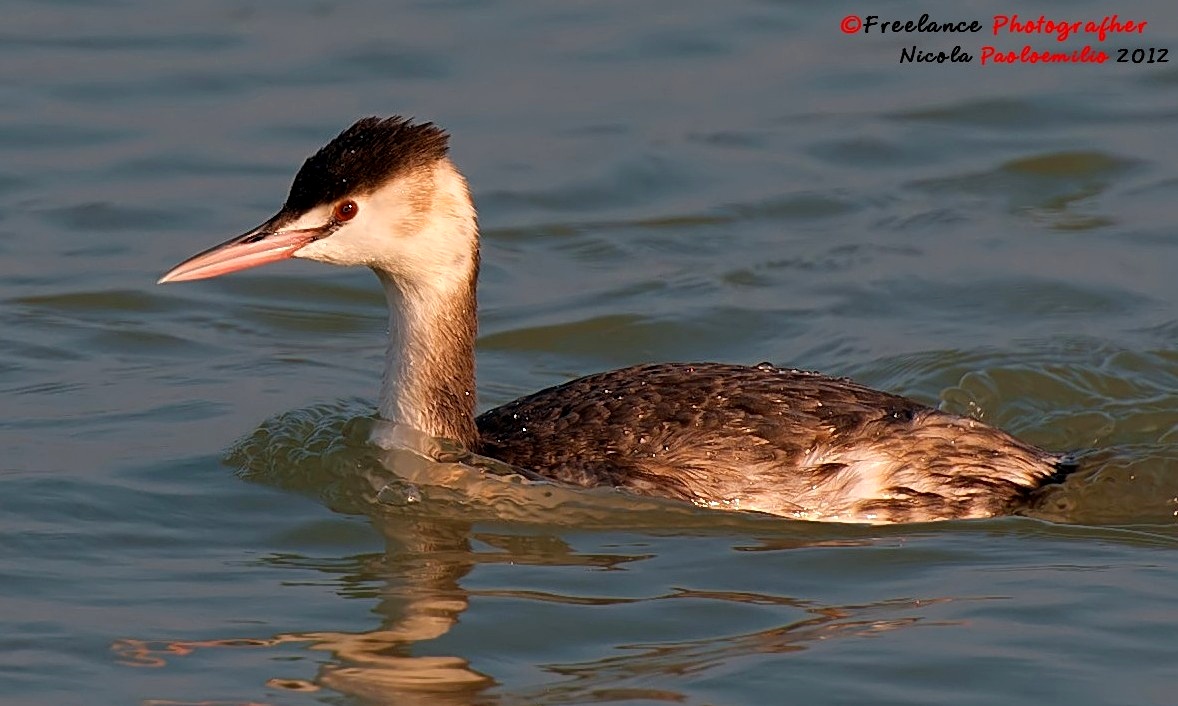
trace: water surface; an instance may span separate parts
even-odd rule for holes
[[[899,65],[901,47],[953,45],[938,37],[843,35],[839,20],[866,8],[836,3],[287,2],[84,3],[10,2],[0,34],[0,514],[0,684],[11,703],[396,704],[771,703],[1172,704],[1177,683],[1178,323],[1178,247],[1174,238],[1178,64],[1057,66]],[[194,285],[155,287],[154,280],[177,260],[257,224],[277,208],[300,161],[359,115],[400,113],[435,120],[452,131],[454,158],[470,178],[484,230],[478,387],[484,409],[581,374],[648,360],[721,360],[823,369],[999,425],[1040,446],[1081,452],[1085,472],[1030,517],[880,528],[802,523],[488,479],[460,466],[401,456],[394,467],[445,482],[405,484],[361,434],[373,407],[386,331],[382,297],[371,274],[297,262]],[[1178,48],[1178,17],[1167,2],[1055,3],[1038,9],[978,1],[954,6],[963,19],[1018,12],[1084,20],[1112,13],[1151,22],[1145,35],[1106,39],[1106,46]],[[970,45],[1054,45],[1050,37],[969,37]],[[870,12],[911,20],[934,9],[900,1]]]

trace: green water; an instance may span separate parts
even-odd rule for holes
[[[777,704],[1175,704],[1178,681],[1178,350],[1176,217],[1178,65],[899,65],[901,47],[1055,45],[1049,36],[844,36],[838,22],[862,6],[782,2],[544,3],[214,2],[127,3],[9,2],[0,32],[0,702],[18,704]],[[876,528],[802,523],[488,479],[462,466],[385,455],[364,442],[384,352],[385,306],[372,274],[293,262],[208,282],[158,288],[153,281],[176,261],[258,223],[278,207],[301,160],[358,116],[398,113],[436,120],[454,132],[454,158],[470,178],[484,230],[478,387],[483,408],[579,375],[651,359],[762,362],[824,370],[994,423],[1046,448],[1079,452],[1084,470],[1031,517]],[[1151,23],[1145,35],[1110,37],[1104,46],[1178,48],[1178,11],[1157,0],[1125,4],[1055,3],[1048,14],[1075,21],[1116,13]],[[1046,10],[976,1],[952,11],[967,19]],[[904,20],[948,12],[901,1],[874,12]]]

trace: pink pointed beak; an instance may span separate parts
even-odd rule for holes
[[[290,258],[301,248],[313,241],[330,234],[330,226],[285,231],[275,228],[280,216],[275,217],[252,230],[202,252],[182,262],[167,272],[158,280],[157,284],[196,280],[210,278]]]

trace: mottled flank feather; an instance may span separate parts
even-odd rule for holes
[[[413,124],[412,119],[395,116],[387,118],[370,117],[359,120],[306,160],[294,180],[283,210],[293,213],[303,212],[322,204],[335,201],[347,195],[369,193],[394,178],[444,158],[448,150],[448,134],[432,123]]]
[[[708,363],[644,365],[593,375],[535,393],[479,416],[481,453],[562,481],[585,486],[612,485],[643,495],[679,497],[703,506],[758,511],[806,519],[863,522],[901,522],[994,516],[1015,510],[1031,490],[1056,478],[1061,457],[1030,446],[997,429],[848,381],[803,371]]]

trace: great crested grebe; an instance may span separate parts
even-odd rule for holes
[[[448,134],[435,125],[397,117],[360,119],[304,162],[279,213],[256,228],[190,258],[166,273],[160,283],[208,278],[292,257],[372,268],[386,291],[390,314],[390,337],[379,404],[379,416],[435,436],[455,439],[473,451],[556,480],[583,486],[610,485],[643,495],[679,498],[704,506],[756,511],[810,520],[881,523],[988,517],[1018,511],[1038,487],[1061,480],[1072,468],[1067,458],[1026,444],[996,428],[842,379],[805,371],[713,363],[640,365],[587,376],[522,398],[475,417],[476,282],[479,268],[479,238],[476,214],[465,180],[448,157]]]

